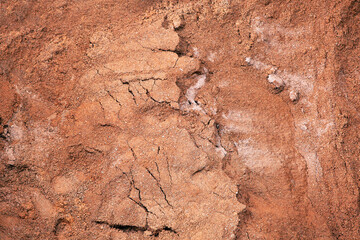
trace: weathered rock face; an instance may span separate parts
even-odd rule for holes
[[[359,239],[359,124],[359,49],[360,3],[356,1],[215,1],[168,1],[158,2],[134,0],[119,4],[115,1],[96,0],[91,2],[75,1],[35,1],[3,2],[1,6],[0,57],[0,172],[0,239],[320,239]]]

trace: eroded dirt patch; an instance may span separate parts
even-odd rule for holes
[[[1,3],[0,62],[0,172],[0,239],[292,239],[355,239],[359,237],[358,198],[358,94],[356,87],[360,81],[357,56],[359,5],[357,1],[329,2],[279,1],[126,1],[122,3],[111,1],[74,2],[61,0],[49,2],[22,1]]]

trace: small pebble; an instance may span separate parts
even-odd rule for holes
[[[151,236],[152,234],[152,232],[148,230],[146,231],[144,231],[144,235],[147,236]]]
[[[299,100],[299,92],[295,90],[291,90],[289,94],[290,100],[293,102],[295,102]]]

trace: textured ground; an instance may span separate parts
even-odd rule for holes
[[[140,0],[48,1],[23,0],[11,1],[0,0],[0,239],[264,239],[360,239],[359,197],[360,85],[360,2],[356,0],[283,1],[261,0],[144,1]]]

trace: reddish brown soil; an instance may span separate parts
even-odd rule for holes
[[[0,239],[359,239],[360,103],[360,2],[356,0],[332,1],[213,0],[185,1],[100,0],[90,1],[59,0],[55,1],[0,1]]]

